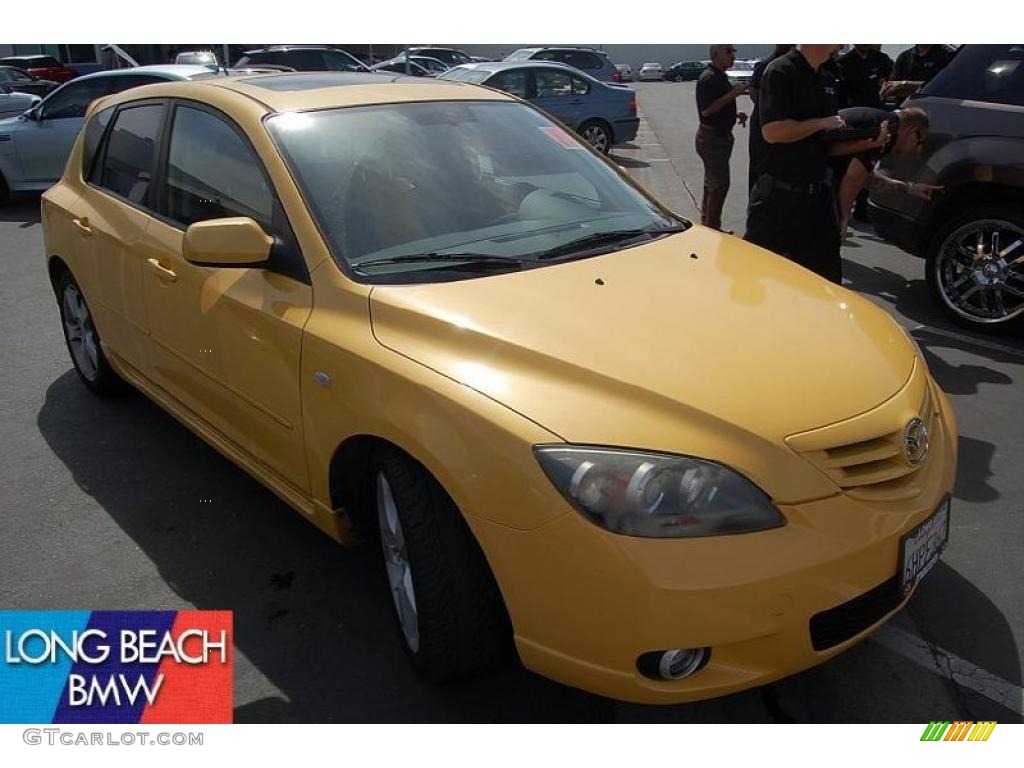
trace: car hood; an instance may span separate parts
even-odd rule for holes
[[[898,392],[911,376],[917,353],[905,334],[882,309],[774,254],[733,237],[696,226],[685,232],[605,255],[520,272],[440,284],[373,287],[370,299],[373,332],[380,343],[502,403],[570,442],[643,447],[697,454],[679,441],[713,433],[728,442],[747,437],[781,446],[787,436],[841,421],[870,410]],[[712,446],[703,446],[705,456],[716,453]]]

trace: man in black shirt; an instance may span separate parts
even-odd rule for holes
[[[823,142],[820,132],[844,128],[844,121],[837,115],[836,85],[830,74],[818,70],[839,46],[804,44],[777,59],[767,67],[762,81],[759,105],[763,136],[769,146],[760,168],[761,172],[750,198],[745,239],[782,255],[828,279],[841,284],[840,236],[836,200],[829,172],[829,156],[861,152],[880,145],[878,139],[829,143]]]
[[[732,133],[733,127],[738,120],[742,123],[746,123],[746,114],[737,111],[736,99],[747,90],[745,85],[732,86],[725,73],[734,63],[736,49],[729,45],[717,44],[710,47],[711,60],[709,65],[699,77],[696,88],[696,99],[700,122],[695,141],[697,153],[704,163],[704,187],[701,211],[701,224],[721,230],[721,213],[730,184],[729,163],[734,141]]]
[[[942,44],[917,44],[904,51],[897,57],[892,74],[892,80],[887,83],[882,95],[888,103],[898,102],[915,91],[928,82],[951,61],[956,52]]]
[[[749,121],[749,129],[748,150],[749,154],[748,173],[748,192],[753,189],[759,173],[759,167],[767,147],[760,130],[761,123],[758,105],[760,94],[760,83],[767,65],[793,48],[793,44],[776,44],[772,54],[767,58],[760,61],[755,65],[749,86],[749,95],[753,103]]]
[[[882,85],[891,78],[894,62],[872,44],[856,44],[852,49],[839,58],[839,67],[844,85],[845,100],[844,107],[860,107],[881,108],[882,104],[880,94]]]

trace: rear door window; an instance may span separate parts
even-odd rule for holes
[[[528,94],[528,71],[525,69],[499,72],[486,82],[487,85],[506,92],[521,98],[527,98]]]
[[[84,140],[82,174],[83,178],[89,181],[93,181],[99,177],[99,168],[94,166],[99,147],[104,133],[115,110],[114,106],[101,111],[93,116],[86,125]]]
[[[121,108],[117,114],[108,139],[99,182],[102,187],[139,206],[148,207],[151,203],[153,171],[155,164],[155,153],[164,107],[163,103],[151,103]]]

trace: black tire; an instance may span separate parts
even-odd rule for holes
[[[511,651],[511,625],[499,590],[482,551],[452,500],[434,478],[419,464],[397,449],[381,446],[371,462],[376,516],[383,515],[379,478],[384,478],[389,486],[400,525],[414,603],[415,643],[411,642],[400,615],[398,591],[389,575],[393,607],[401,643],[417,672],[431,682],[444,682],[474,675],[495,667],[508,659]],[[376,526],[385,552],[385,568],[389,569],[386,523]]]
[[[9,188],[2,174],[0,174],[0,205],[4,205],[8,203],[10,199],[10,193]]]
[[[56,286],[56,294],[65,341],[76,373],[88,389],[98,396],[105,397],[123,394],[130,388],[112,369],[102,349],[98,332],[92,322],[92,315],[81,289],[70,272],[65,270],[58,279]],[[85,312],[84,320],[81,316],[74,316],[71,309],[72,304],[75,300],[73,296],[80,297],[81,305]],[[72,336],[73,328],[85,329],[85,334],[79,336],[76,350],[76,342]],[[86,337],[90,333],[92,337],[90,346],[95,352],[94,362],[86,347]]]
[[[1009,290],[1024,291],[1024,264],[1012,265],[1013,258],[1024,256],[1024,247],[1019,247],[1005,258],[979,268],[966,269],[966,261],[952,259],[950,255],[965,238],[974,243],[975,231],[980,231],[984,251],[992,240],[989,232],[999,229],[1004,234],[1000,241],[1003,250],[1017,239],[1024,238],[1024,205],[1007,202],[992,202],[973,205],[947,220],[931,238],[926,256],[926,279],[933,298],[946,316],[962,327],[981,332],[996,333],[1024,328],[1024,299],[999,288],[998,284],[979,288],[973,295],[977,300],[962,300],[961,293],[978,285],[978,280],[968,277],[970,273],[978,274],[991,267],[999,275],[1015,274],[1007,283]],[[976,305],[982,301],[988,305],[990,314]],[[1004,311],[1000,313],[996,299],[1003,303]]]
[[[610,153],[613,141],[613,135],[611,129],[607,124],[600,120],[588,120],[581,125],[578,131],[579,135],[582,137],[596,149],[606,155]]]

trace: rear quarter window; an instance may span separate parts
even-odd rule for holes
[[[92,181],[94,176],[98,176],[98,168],[94,168],[95,162],[103,135],[114,111],[115,107],[110,107],[99,112],[90,119],[85,130],[82,163],[82,177],[87,180]]]

